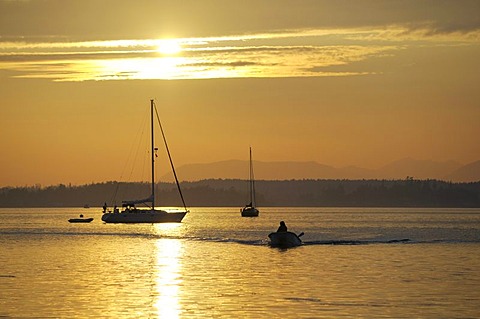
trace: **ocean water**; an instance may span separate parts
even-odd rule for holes
[[[259,218],[241,218],[239,208],[192,208],[181,224],[115,225],[101,222],[101,208],[0,209],[0,318],[298,318],[480,318],[480,209],[348,208],[260,208]],[[289,250],[268,247],[267,234],[277,229],[280,220],[284,220],[291,231],[304,233],[304,245]],[[70,224],[66,220],[80,214],[95,218],[91,224]]]

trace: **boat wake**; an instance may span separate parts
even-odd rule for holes
[[[52,236],[79,237],[95,237],[142,238],[155,240],[160,239],[167,239],[191,241],[219,243],[229,243],[253,246],[269,246],[269,240],[267,236],[254,238],[250,237],[244,238],[240,235],[238,237],[208,236],[199,236],[196,234],[189,235],[185,234],[180,235],[151,233],[139,231],[139,232],[115,232],[90,231],[76,228],[75,231],[71,231],[30,229],[12,229],[0,231],[0,236],[35,236],[48,237]],[[409,238],[387,239],[350,239],[346,240],[340,239],[316,240],[304,240],[300,246],[337,245],[344,245],[349,246],[358,245],[393,244],[450,244],[473,243],[480,243],[476,240],[471,240],[427,239],[413,239]]]
[[[408,243],[412,243],[413,241],[407,238],[403,239],[381,240],[332,240],[310,241],[304,241],[303,244],[306,245],[357,245],[380,244],[387,244]]]
[[[383,244],[390,244],[413,243],[418,243],[411,240],[411,239],[406,238],[404,239],[380,240],[331,240],[309,241],[303,241],[301,246],[326,245],[360,245]],[[247,240],[230,238],[204,238],[206,237],[198,238],[193,237],[189,238],[182,238],[195,241],[219,242],[220,243],[233,243],[245,245],[258,246],[270,246],[268,239],[251,240]]]

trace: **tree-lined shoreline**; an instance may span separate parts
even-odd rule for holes
[[[324,207],[333,206],[344,207],[480,207],[480,182],[464,183],[456,183],[434,180],[416,180],[409,178],[403,180],[293,180],[273,181],[261,180],[256,182],[257,198],[257,206]],[[102,206],[106,201],[108,205],[121,205],[121,201],[134,198],[142,198],[149,194],[149,184],[141,182],[128,183],[111,181],[77,186],[68,185],[15,187],[0,187],[0,207],[82,207],[86,205],[94,207]],[[235,179],[212,179],[193,182],[182,182],[181,186],[188,206],[195,207],[243,206],[248,198],[247,191],[247,181]],[[159,206],[182,206],[174,183],[157,183],[156,199]]]

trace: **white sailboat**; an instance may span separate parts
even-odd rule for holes
[[[254,171],[253,173],[252,151],[250,146],[250,158],[249,160],[250,166],[249,183],[250,203],[245,206],[245,207],[241,209],[241,216],[244,217],[257,217],[259,214],[259,210],[255,207],[256,205],[255,194]]]
[[[181,222],[188,211],[185,204],[183,197],[170,155],[161,124],[160,127],[165,145],[168,154],[179,192],[183,202],[184,207],[184,211],[167,212],[169,211],[155,209],[155,169],[154,171],[155,153],[156,149],[154,145],[154,120],[153,122],[155,105],[153,100],[151,100],[151,151],[151,194],[148,198],[139,200],[125,201],[122,202],[123,210],[118,212],[115,208],[113,212],[107,212],[105,206],[102,220],[106,223],[158,223]],[[140,204],[144,204],[148,205],[149,202],[151,204],[149,208],[139,209],[135,205]]]

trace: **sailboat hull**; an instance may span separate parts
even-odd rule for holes
[[[259,214],[259,210],[253,207],[246,207],[241,210],[241,216],[244,217],[257,217]]]
[[[117,213],[107,213],[103,214],[102,219],[105,223],[180,223],[184,217],[188,212],[168,212],[160,210],[144,210],[136,209],[138,210],[124,211]]]

